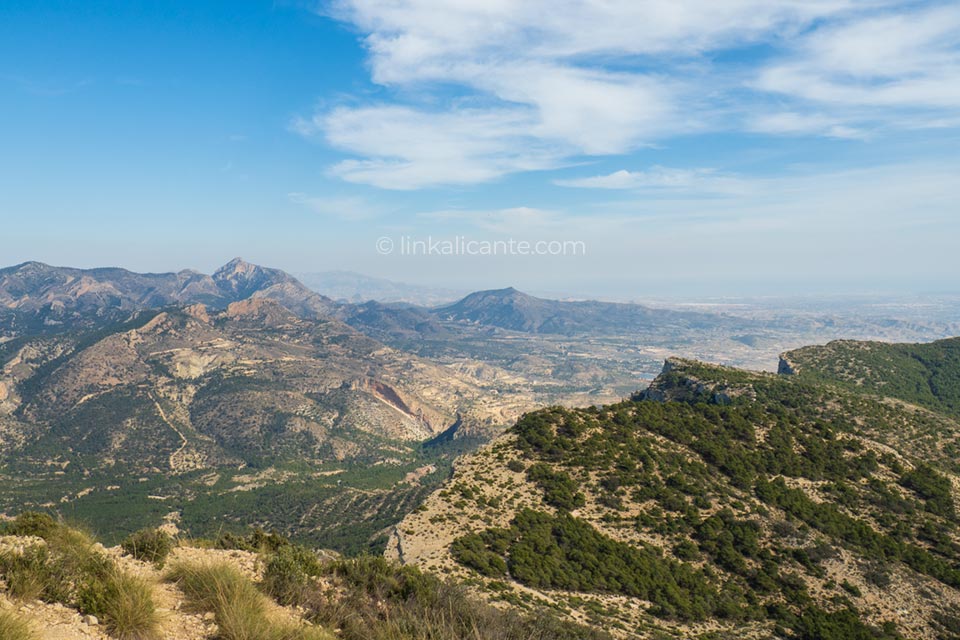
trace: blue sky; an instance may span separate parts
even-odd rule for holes
[[[4,231],[0,263],[34,260],[80,266],[120,265],[136,270],[211,269],[235,256],[296,272],[348,269],[399,280],[463,288],[500,287],[627,297],[953,290],[960,267],[960,7],[956,3],[849,0],[611,0],[607,1],[403,0],[319,2],[8,2],[0,5],[0,216]],[[401,240],[576,241],[586,248],[580,255],[381,255],[379,239]]]

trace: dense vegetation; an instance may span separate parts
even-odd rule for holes
[[[58,505],[58,513],[91,529],[110,544],[116,544],[137,530],[159,526],[170,511],[181,512],[180,528],[191,537],[215,537],[221,533],[244,534],[250,527],[268,527],[309,546],[333,549],[349,555],[382,552],[386,542],[384,530],[401,520],[448,476],[451,461],[461,443],[450,443],[413,452],[391,464],[374,465],[345,463],[338,465],[277,464],[274,468],[285,481],[270,481],[238,491],[234,488],[246,483],[241,479],[257,470],[220,469],[217,475],[205,470],[171,476],[162,473],[144,474],[121,468],[89,472],[84,468],[51,469],[36,473],[13,464],[0,470],[0,512],[15,512],[21,509],[43,509],[45,505],[71,495],[70,501]],[[409,472],[432,464],[437,470],[412,483],[402,481]]]
[[[555,515],[523,509],[516,517],[510,529],[489,529],[482,534],[459,538],[454,545],[454,555],[460,561],[489,575],[502,566],[515,579],[527,585],[538,588],[608,592],[636,597],[655,603],[657,615],[687,619],[701,619],[714,614],[733,615],[735,606],[726,607],[717,593],[709,587],[707,577],[689,566],[666,559],[653,548],[640,548],[615,541],[601,534],[588,524],[565,513]]]
[[[807,347],[791,352],[786,356],[799,368],[799,375],[806,379],[840,383],[850,389],[866,391],[903,400],[960,417],[960,337],[922,344],[892,344],[845,341],[832,342],[823,347]]]

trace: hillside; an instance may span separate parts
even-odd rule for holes
[[[209,540],[179,539],[175,528],[141,531],[124,540],[121,546],[107,548],[88,535],[41,514],[27,512],[8,522],[0,522],[0,640],[207,640],[389,640],[400,638],[499,640],[609,640],[606,634],[560,621],[548,610],[533,615],[499,611],[466,595],[461,588],[409,567],[399,567],[377,558],[342,559],[335,553],[293,545],[283,537],[254,530],[242,536],[223,535]]]
[[[806,347],[785,353],[781,358],[781,371],[799,374],[804,379],[834,382],[852,390],[888,396],[960,417],[960,338],[953,338],[922,344],[894,344],[848,340],[831,342],[827,345]]]
[[[538,298],[512,288],[475,292],[453,304],[433,310],[433,314],[445,320],[474,323],[481,325],[523,332],[553,334],[566,334],[587,333],[599,335],[629,332],[656,326],[663,328],[670,326],[701,329],[729,323],[729,319],[719,315],[649,308],[641,305],[587,301],[561,301]]]
[[[408,511],[422,493],[442,478],[449,453],[466,444],[424,448],[423,443],[443,434],[474,437],[498,431],[537,400],[521,385],[493,384],[387,347],[333,319],[304,319],[266,297],[252,297],[218,310],[200,305],[135,312],[130,321],[95,330],[23,338],[5,343],[0,367],[0,512],[55,505],[112,537],[152,523],[175,511],[194,532],[259,523],[343,549],[355,548]],[[342,511],[344,516],[332,520],[327,514]]]
[[[525,415],[510,432],[457,464],[453,478],[398,526],[386,553],[400,561],[469,580],[486,599],[522,606],[543,602],[623,636],[842,638],[960,638],[960,520],[958,516],[960,425],[952,416],[795,376],[752,373],[683,360],[671,360],[649,389],[629,401],[596,409],[547,409]]]

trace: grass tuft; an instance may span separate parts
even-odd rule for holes
[[[9,611],[0,611],[0,639],[7,640],[37,640],[38,637],[26,620]]]
[[[159,637],[159,615],[154,604],[152,587],[148,581],[113,568],[106,576],[90,578],[79,590],[78,599],[78,609],[82,612],[94,615],[103,620],[106,627],[112,636],[121,640],[152,640]]]
[[[27,546],[19,552],[9,551],[0,554],[0,575],[6,580],[10,594],[24,600],[38,600],[74,607],[84,614],[91,614],[100,618],[111,635],[119,640],[152,640],[159,637],[159,618],[153,602],[151,586],[148,582],[125,573],[108,557],[97,551],[93,538],[86,533],[65,526],[42,514],[23,514],[6,529],[17,535],[32,535],[41,537],[43,542]]]
[[[222,562],[209,564],[197,564],[179,563],[173,566],[168,573],[169,579],[174,580],[196,608],[214,613],[221,640],[328,640],[333,637],[322,629],[279,622],[270,615],[267,599],[243,573],[230,563]]]

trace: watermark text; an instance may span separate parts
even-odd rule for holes
[[[585,256],[587,248],[583,240],[522,240],[513,238],[492,240],[484,239],[472,239],[466,236],[438,237],[431,236],[417,237],[403,235],[396,238],[385,236],[376,239],[375,250],[382,255],[419,256]]]

